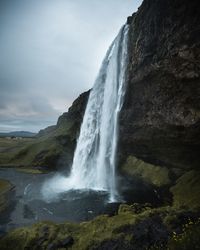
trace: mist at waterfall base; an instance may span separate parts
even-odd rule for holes
[[[57,175],[45,183],[42,189],[42,193],[45,200],[50,201],[58,198],[59,195],[70,190],[77,190],[82,191],[93,190],[97,192],[104,192],[108,194],[107,197],[109,202],[116,202],[120,199],[117,191],[116,182],[115,165],[118,131],[118,118],[119,112],[122,106],[126,87],[125,82],[127,58],[128,25],[124,25],[121,29],[118,35],[113,42],[107,52],[94,85],[90,93],[90,94],[82,124],[75,152],[70,176],[66,177],[61,175]]]

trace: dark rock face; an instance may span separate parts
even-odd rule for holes
[[[127,75],[127,89],[124,105],[120,117],[119,146],[119,163],[121,163],[126,159],[128,155],[134,155],[150,163],[186,169],[199,167],[200,157],[199,151],[200,147],[200,65],[200,4],[198,0],[189,1],[185,0],[145,0],[137,12],[127,19],[130,26],[129,53],[129,61]]]
[[[59,117],[57,124],[57,127],[63,126],[63,123],[70,121],[68,120],[76,121],[77,125],[77,126],[80,130],[80,125],[82,121],[84,114],[85,110],[89,95],[90,91],[90,90],[88,91],[83,93],[75,100],[70,108],[69,108],[68,112],[64,113],[63,114],[63,115]]]

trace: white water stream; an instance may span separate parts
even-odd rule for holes
[[[108,50],[101,67],[98,76],[90,93],[77,144],[74,156],[71,173],[69,177],[57,177],[57,181],[55,181],[54,190],[61,191],[66,191],[72,189],[83,189],[104,190],[109,192],[111,202],[116,200],[118,195],[117,193],[115,173],[117,143],[118,137],[118,118],[119,112],[122,106],[125,92],[125,74],[127,63],[127,53],[128,25],[122,27],[119,33]]]

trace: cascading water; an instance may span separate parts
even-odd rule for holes
[[[72,168],[70,176],[62,180],[62,191],[73,189],[83,189],[104,190],[109,192],[110,196],[110,201],[115,201],[117,196],[115,177],[115,162],[117,145],[118,125],[118,115],[123,103],[123,99],[125,91],[125,74],[127,62],[127,51],[128,29],[128,25],[124,25],[121,29],[119,33],[108,50],[101,67],[97,78],[91,91],[83,120],[77,145],[74,156]]]
[[[106,190],[110,192],[110,196],[111,200],[114,200],[116,196],[115,171],[115,164],[117,141],[118,115],[122,105],[125,89],[125,73],[127,61],[127,40],[128,26],[123,26],[118,35],[110,47],[102,64],[99,74],[91,91],[84,117],[74,157],[70,179],[73,187],[82,189],[82,188],[102,190]]]

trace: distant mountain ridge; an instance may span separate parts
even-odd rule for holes
[[[0,137],[13,137],[11,136],[18,137],[33,137],[37,134],[32,132],[26,131],[14,131],[5,133],[4,132],[0,132]]]

